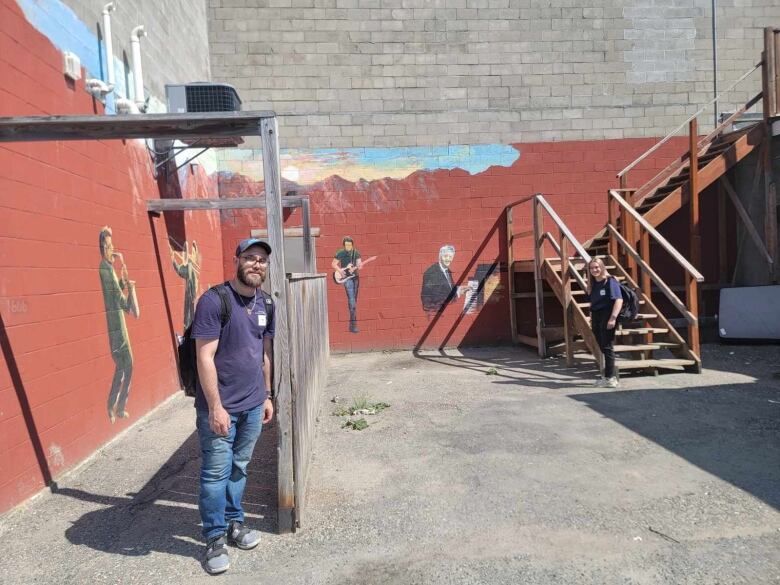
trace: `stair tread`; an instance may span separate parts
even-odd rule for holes
[[[615,352],[649,351],[663,349],[680,347],[680,344],[671,342],[654,342],[647,344],[619,344],[613,346]]]
[[[615,365],[619,370],[628,369],[640,369],[654,367],[665,368],[663,367],[684,366],[695,365],[697,364],[696,360],[690,359],[670,358],[666,358],[639,360],[624,359],[616,358]]]
[[[670,329],[666,328],[644,327],[640,328],[624,328],[614,332],[618,335],[647,334],[648,333],[668,333]]]

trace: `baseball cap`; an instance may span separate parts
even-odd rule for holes
[[[256,245],[261,247],[269,254],[271,254],[272,250],[270,245],[266,241],[255,238],[249,238],[244,240],[239,243],[236,249],[235,256],[237,257],[247,249],[252,246]]]

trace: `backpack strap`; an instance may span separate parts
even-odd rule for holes
[[[229,284],[227,281],[219,285],[216,285],[210,289],[216,291],[219,296],[221,301],[220,316],[220,325],[222,330],[226,326],[230,319],[232,311],[232,306],[230,301],[228,288]]]

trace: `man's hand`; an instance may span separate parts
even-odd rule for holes
[[[273,419],[274,409],[273,404],[271,399],[267,398],[264,404],[264,413],[262,421],[263,424],[269,423]]]
[[[608,321],[606,326],[608,330],[614,329],[616,325],[616,318],[614,317],[610,317]]]
[[[214,433],[221,436],[227,436],[231,425],[231,420],[229,414],[220,404],[210,410],[209,415],[209,426]]]

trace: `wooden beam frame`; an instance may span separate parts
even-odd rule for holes
[[[217,210],[240,209],[268,209],[267,198],[263,197],[240,197],[227,199],[160,199],[147,201],[147,211],[153,213],[190,210]],[[303,207],[306,197],[282,197],[281,205],[285,208],[292,208]]]
[[[720,181],[729,197],[747,232],[758,249],[762,254],[770,267],[773,267],[773,259],[762,240],[747,211],[740,200],[736,192],[730,182],[727,176],[724,175]]]

